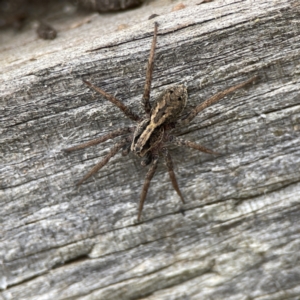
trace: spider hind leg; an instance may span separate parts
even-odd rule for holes
[[[80,185],[86,180],[97,172],[104,166],[108,163],[111,158],[116,155],[119,150],[127,143],[126,139],[124,139],[120,142],[115,144],[113,148],[111,148],[110,152],[98,163],[75,185],[79,186]]]
[[[153,155],[153,159],[152,160],[151,165],[146,175],[140,198],[138,213],[138,217],[137,219],[139,223],[141,216],[145,199],[146,198],[150,183],[156,171],[158,162],[158,155]]]
[[[82,149],[96,145],[104,142],[108,140],[125,134],[130,133],[134,130],[134,127],[127,127],[123,128],[120,128],[105,135],[100,137],[86,142],[69,148],[63,149],[63,151],[68,152],[70,152]]]
[[[184,197],[183,196],[179,188],[176,178],[173,168],[173,163],[170,155],[167,149],[164,149],[163,154],[168,171],[169,175],[170,178],[174,189],[177,193],[179,197],[180,197],[182,202],[185,203]]]

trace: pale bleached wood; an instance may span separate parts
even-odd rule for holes
[[[242,1],[230,0],[197,5],[200,1],[186,1],[186,9],[171,13],[171,8],[178,2],[149,3],[134,11],[104,16],[86,16],[93,22],[65,28],[63,21],[55,26],[61,28],[56,41],[38,41],[31,31],[21,33],[18,39],[6,38],[6,44],[1,46],[0,126],[0,197],[1,201],[0,256],[0,299],[264,299],[298,299],[300,294],[299,242],[300,222],[299,204],[300,186],[300,97],[299,93],[300,59],[300,7],[296,1]],[[189,94],[189,105],[194,106],[213,94],[257,74],[261,78],[256,84],[240,91],[204,111],[187,127],[181,129],[181,136],[223,153],[219,158],[188,149],[174,147],[170,150],[175,165],[178,182],[187,202],[184,206],[170,184],[166,168],[161,164],[150,188],[140,224],[136,223],[139,196],[146,170],[141,168],[139,158],[117,156],[93,178],[78,189],[73,184],[109,151],[114,141],[108,141],[101,145],[65,155],[61,150],[131,123],[110,103],[87,88],[80,79],[85,78],[109,92],[114,93],[137,112],[141,113],[141,103],[146,64],[151,43],[154,20],[159,22],[158,43],[154,72],[152,99],[169,84],[186,82]],[[151,13],[161,14],[156,19],[146,20]],[[128,25],[127,29],[115,31],[121,23]]]

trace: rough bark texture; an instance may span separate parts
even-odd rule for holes
[[[300,207],[299,203],[300,185],[300,3],[285,0],[271,1],[215,1],[199,5],[199,1],[185,1],[186,9],[170,12],[175,3],[152,2],[132,11],[104,16],[88,15],[88,22],[53,23],[60,33],[54,41],[37,40],[30,30],[12,38],[3,37],[6,43],[1,45],[0,161],[0,221],[0,299],[268,299],[300,299]],[[114,141],[66,155],[61,150],[131,123],[117,108],[82,84],[82,78],[87,79],[123,100],[127,104],[140,114],[145,71],[152,37],[154,20],[160,23],[153,82],[152,99],[170,84],[186,82],[189,94],[189,105],[194,106],[216,92],[258,74],[260,78],[256,84],[237,92],[206,110],[187,127],[179,130],[181,136],[222,153],[218,158],[188,149],[172,147],[171,151],[179,184],[187,202],[184,207],[170,183],[165,166],[161,164],[151,185],[142,216],[143,222],[136,224],[138,201],[146,170],[141,167],[139,158],[117,156],[96,175],[78,189],[73,184],[108,152]],[[153,12],[161,15],[153,20],[146,20]]]

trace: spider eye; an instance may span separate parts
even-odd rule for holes
[[[181,95],[180,97],[179,95],[178,100],[181,101],[182,99]]]
[[[170,90],[169,93],[172,94],[173,92],[173,90]]]

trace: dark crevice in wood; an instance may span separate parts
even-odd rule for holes
[[[63,261],[57,264],[53,265],[54,266],[50,269],[52,270],[63,267],[67,267],[68,265],[79,264],[92,259],[87,255],[89,254],[81,254],[79,255],[74,257],[69,259],[70,260]]]

